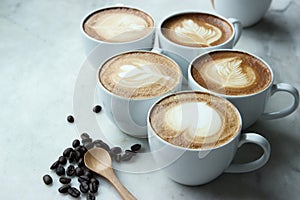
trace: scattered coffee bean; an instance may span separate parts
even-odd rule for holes
[[[122,149],[119,147],[115,147],[111,148],[110,152],[114,155],[117,155],[122,153]]]
[[[51,176],[47,174],[43,176],[43,180],[46,185],[48,185],[52,184],[53,180]]]
[[[83,175],[78,178],[78,182],[81,182],[79,183],[84,182],[90,182],[90,178],[87,176]]]
[[[63,184],[67,184],[71,182],[71,179],[67,177],[60,177],[59,180],[59,182]]]
[[[84,174],[84,170],[80,167],[76,167],[75,172],[76,176],[78,176],[78,177],[83,175]]]
[[[56,174],[59,176],[65,175],[65,168],[63,166],[59,165],[56,170]]]
[[[66,174],[69,176],[73,176],[75,173],[75,167],[73,165],[69,165],[66,171]]]
[[[78,167],[84,167],[85,165],[84,160],[85,159],[81,157],[78,162],[78,164],[77,162]]]
[[[109,152],[110,150],[110,149],[109,145],[104,142],[101,142],[98,147],[102,148]]]
[[[65,149],[63,153],[63,156],[67,158],[71,155],[69,154],[74,150],[70,147],[66,149]]]
[[[75,148],[79,146],[80,145],[80,141],[77,139],[75,139],[72,143],[73,148]]]
[[[67,159],[63,156],[60,156],[58,160],[61,165],[65,165],[67,163]]]
[[[84,181],[85,182],[81,182],[79,188],[82,193],[87,193],[89,191],[89,187],[88,183]]]
[[[100,105],[96,105],[95,107],[94,105],[93,112],[98,113],[102,110],[102,107]]]
[[[134,153],[133,153],[129,151],[125,151],[125,154],[122,155],[121,160],[124,161],[128,161],[132,158]]]
[[[89,134],[85,133],[82,133],[80,137],[81,137],[82,140],[90,138]]]
[[[117,161],[115,162],[120,162],[122,157],[122,155],[120,154],[116,154],[118,155],[114,155],[113,158]]]
[[[74,158],[77,163],[81,157],[82,157],[80,152],[78,151],[74,151],[75,153],[75,157]]]
[[[51,170],[57,169],[57,168],[59,165],[59,161],[55,161],[50,167]]]
[[[95,182],[91,182],[89,185],[89,189],[91,193],[97,193],[98,190],[98,186]]]
[[[67,192],[69,192],[67,193],[76,198],[80,196],[80,192],[77,188],[73,187],[70,187]]]
[[[84,145],[86,149],[90,149],[94,147],[94,143],[92,142],[88,142],[90,143],[87,143]]]
[[[90,180],[92,178],[93,174],[89,169],[86,169],[84,173],[84,175],[88,177]]]
[[[82,143],[85,147],[85,144],[90,143],[92,142],[92,138],[84,138],[86,139],[82,139]]]
[[[70,154],[69,159],[70,164],[71,163],[75,161],[76,154],[75,151],[72,151]]]
[[[71,186],[69,185],[64,185],[62,186],[57,190],[61,193],[66,193],[69,191],[67,190],[71,188]]]
[[[67,120],[69,123],[73,123],[74,121],[74,117],[72,115],[68,115],[70,116],[67,116]]]
[[[102,142],[103,144],[103,141],[98,139],[96,140],[93,141],[93,142],[95,146],[100,145]]]
[[[95,200],[96,198],[94,194],[92,193],[88,193],[87,198],[87,200]]]
[[[131,150],[134,152],[136,152],[140,150],[141,148],[141,144],[135,144],[131,146]]]
[[[99,183],[98,179],[94,178],[92,178],[91,177],[90,182],[93,182],[97,185],[99,185]]]

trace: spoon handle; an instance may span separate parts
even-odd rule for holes
[[[110,176],[109,180],[116,189],[122,198],[124,200],[136,200],[136,198],[123,186],[115,175],[111,170],[109,170],[110,172]]]

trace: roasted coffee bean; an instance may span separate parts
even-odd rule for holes
[[[91,182],[90,184],[89,182],[89,189],[91,193],[96,193],[98,190],[98,186],[95,182]]]
[[[67,184],[71,182],[71,179],[67,177],[60,177],[59,180],[59,182],[63,184]]]
[[[71,188],[71,186],[69,185],[65,185],[61,186],[58,190],[60,193],[67,193],[69,188]]]
[[[59,161],[55,161],[50,167],[51,170],[57,169],[57,168],[59,165]]]
[[[97,147],[103,148],[104,149],[109,152],[110,150],[110,149],[109,145],[104,142],[101,142]]]
[[[56,174],[59,176],[65,175],[65,168],[63,166],[59,165],[56,170]]]
[[[121,161],[122,155],[120,154],[115,155],[113,156],[116,161],[116,162],[120,162]]]
[[[131,150],[125,150],[125,153],[132,154],[132,156],[135,156],[136,154],[137,153]]]
[[[135,144],[131,146],[131,150],[134,152],[139,151],[141,148],[141,144]]]
[[[83,156],[87,151],[86,147],[82,146],[80,146],[78,150],[81,154]]]
[[[121,160],[124,161],[128,161],[132,158],[134,153],[133,153],[129,151],[125,151],[125,154],[122,155]]]
[[[70,147],[66,149],[65,149],[63,153],[63,156],[67,158],[71,155],[69,154],[74,150]]]
[[[92,178],[93,174],[89,169],[86,169],[84,173],[84,175],[88,177],[89,179]]]
[[[67,163],[67,159],[63,156],[60,156],[58,159],[58,160],[61,165],[65,165]]]
[[[101,145],[99,144],[103,143],[103,141],[98,139],[96,140],[93,141],[93,142],[96,147],[100,147],[97,145]]]
[[[85,147],[85,144],[90,143],[93,141],[92,138],[84,138],[86,139],[82,139],[82,143]]]
[[[83,181],[82,183],[81,181],[79,188],[82,193],[87,193],[89,191],[89,187],[88,182]]]
[[[87,148],[85,149],[89,149],[88,150],[94,147],[94,143],[93,142],[89,142],[91,143],[87,143],[83,145]]]
[[[90,182],[93,182],[97,184],[98,186],[99,184],[99,183],[98,179],[94,178],[92,178],[91,177]]]
[[[94,194],[92,193],[88,193],[87,198],[87,200],[95,200],[96,198]]]
[[[90,178],[87,176],[83,175],[78,178],[78,182],[81,182],[79,183],[84,182],[90,182]]]
[[[77,164],[79,167],[84,167],[85,166],[84,159],[85,158],[80,158]]]
[[[80,192],[77,188],[73,187],[70,187],[68,190],[68,194],[69,194],[74,197],[76,198],[80,196]]]
[[[78,177],[83,175],[84,174],[84,170],[80,167],[76,167],[75,172],[76,176],[78,176]]]
[[[69,165],[66,171],[66,174],[69,176],[73,176],[75,173],[75,167],[73,165]]]
[[[74,117],[72,115],[68,115],[70,116],[67,116],[67,120],[69,123],[73,123],[74,121]]]
[[[79,146],[80,145],[80,141],[78,139],[74,139],[76,140],[73,140],[72,144],[73,148],[75,148]]]
[[[75,151],[72,151],[70,154],[69,159],[70,164],[71,163],[75,161],[76,154]]]
[[[98,113],[102,110],[102,107],[100,105],[96,105],[95,107],[94,105],[93,112]]]
[[[77,163],[82,156],[80,152],[78,151],[74,151],[75,153],[75,157],[74,158]]]
[[[82,140],[90,138],[89,134],[85,133],[82,133],[80,137],[81,137]]]
[[[122,153],[122,149],[119,147],[114,147],[110,149],[110,152],[114,155],[121,154]]]
[[[43,176],[43,180],[46,185],[48,185],[52,184],[53,180],[51,176],[47,174]]]

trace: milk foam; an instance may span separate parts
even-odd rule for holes
[[[181,24],[181,27],[176,27],[175,29],[175,33],[186,43],[194,43],[205,46],[211,46],[211,44],[215,42],[221,38],[222,36],[222,32],[219,28],[208,23],[203,23],[203,25],[196,24],[193,20],[189,19],[187,20],[183,20]]]
[[[95,23],[95,24],[91,25],[91,27],[95,30],[97,34],[102,36],[103,38],[109,40],[107,39],[115,38],[120,35],[125,33],[132,32],[137,32],[141,31],[141,32],[148,27],[148,24],[143,18],[136,15],[133,15],[129,13],[112,13],[114,14],[101,15]]]
[[[232,58],[227,58],[215,60],[212,62],[206,63],[204,67],[203,73],[204,73],[206,78],[213,82],[218,84],[222,86],[222,87],[241,88],[247,87],[255,83],[256,79],[256,76],[254,70],[250,67],[243,64],[241,59],[234,57]]]
[[[134,61],[130,64],[128,64],[119,66],[119,72],[115,74],[113,74],[113,80],[117,83],[121,83],[123,87],[133,88],[140,87],[144,87],[158,83],[162,85],[166,85],[166,86],[171,82],[169,81],[174,81],[176,80],[171,80],[171,77],[164,75],[163,76],[163,71],[160,69],[164,68],[158,64],[148,63],[144,61]]]
[[[171,108],[166,112],[165,117],[165,122],[170,128],[174,130],[178,133],[184,132],[192,137],[208,137],[213,135],[219,132],[222,127],[222,118],[216,110],[210,106],[205,102],[187,102],[185,103],[179,104]],[[176,135],[173,136],[176,137]]]

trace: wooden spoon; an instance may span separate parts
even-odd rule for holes
[[[110,156],[108,152],[105,150],[101,148],[92,148],[85,153],[84,157],[84,161],[87,168],[106,178],[109,182],[110,181],[119,193],[123,200],[134,200],[136,199],[119,181],[117,177],[116,177],[112,168],[112,161]]]

